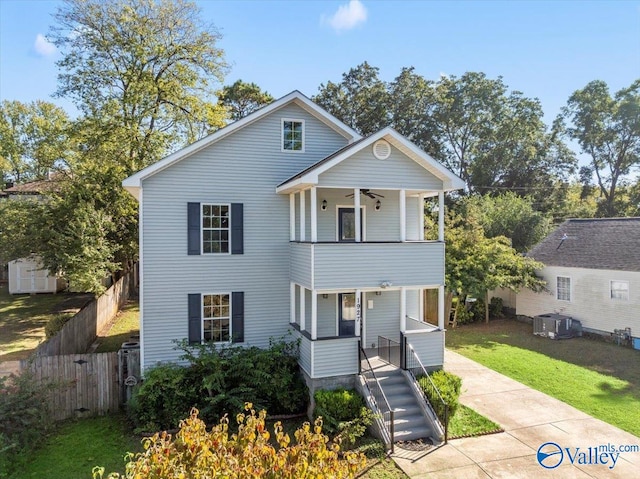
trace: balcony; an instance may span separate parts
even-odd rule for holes
[[[444,276],[444,243],[436,241],[411,241],[407,242],[322,242],[316,243],[290,242],[290,280],[308,289],[314,290],[351,289],[378,289],[385,281],[390,286],[420,286],[441,284]]]

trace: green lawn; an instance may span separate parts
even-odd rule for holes
[[[640,352],[601,341],[583,338],[556,341],[532,335],[532,325],[512,320],[494,320],[487,324],[475,324],[462,326],[447,333],[447,347],[492,369],[563,401],[589,414],[640,437]]]
[[[110,330],[102,336],[98,337],[99,346],[96,351],[96,353],[118,351],[123,343],[129,341],[130,337],[135,334],[139,334],[139,305],[137,301],[130,300],[118,313]]]
[[[124,456],[127,451],[137,452],[142,450],[140,439],[132,434],[128,428],[122,416],[107,416],[66,422],[36,450],[29,454],[19,471],[9,479],[47,478],[88,479],[92,478],[92,469],[96,466],[103,466],[107,472],[124,472]]]
[[[44,326],[58,311],[56,306],[75,295],[62,293],[56,294],[18,295],[8,295],[7,285],[1,285],[0,290],[0,361],[26,359],[45,338]]]
[[[502,428],[497,424],[468,407],[460,403],[454,415],[449,422],[448,433],[450,439],[452,438],[468,436],[476,436],[494,432]]]

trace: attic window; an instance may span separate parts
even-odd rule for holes
[[[611,299],[618,300],[629,301],[629,281],[622,281],[612,280],[610,283],[610,295]]]
[[[286,119],[282,119],[282,151],[291,151],[304,152],[304,120]]]
[[[391,152],[391,148],[390,144],[386,141],[381,139],[375,142],[373,146],[373,153],[376,158],[380,160],[385,160],[390,156]]]

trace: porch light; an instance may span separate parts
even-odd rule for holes
[[[381,201],[379,200],[377,200],[375,204],[375,211],[379,211],[381,208]]]
[[[381,296],[382,292],[380,291],[375,291],[376,296]]]
[[[321,203],[321,210],[324,211],[327,209],[327,202],[325,198]]]
[[[326,294],[322,294],[322,298],[324,299],[328,299],[328,294],[324,293]]]

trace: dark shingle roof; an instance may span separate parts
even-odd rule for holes
[[[564,222],[553,232],[530,251],[528,255],[549,266],[557,266],[628,271],[640,271],[640,216],[631,218],[571,219]]]

